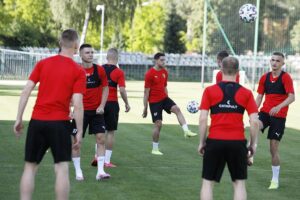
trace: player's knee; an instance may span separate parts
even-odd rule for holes
[[[176,105],[175,105],[171,108],[171,112],[175,113],[176,114],[181,112],[180,108]]]
[[[155,120],[155,127],[157,128],[161,128],[162,126],[162,121],[161,120],[157,120],[156,122]]]
[[[105,134],[96,134],[96,143],[100,145],[104,145],[105,143]]]

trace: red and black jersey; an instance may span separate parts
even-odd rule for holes
[[[69,120],[69,111],[71,99],[74,93],[80,93],[84,94],[86,90],[85,84],[86,80],[85,74],[83,69],[69,57],[61,56],[62,55],[57,55],[42,60],[37,63],[34,68],[29,78],[29,79],[35,83],[39,83],[38,93],[32,115],[32,119],[39,120],[49,121],[58,120]]]
[[[109,95],[107,101],[118,101],[117,89],[118,85],[120,87],[125,87],[125,75],[123,71],[123,70],[114,65],[106,64],[102,66],[104,67],[107,76],[109,89]]]
[[[165,88],[167,85],[168,74],[167,70],[163,68],[159,70],[157,70],[153,67],[150,69],[149,69],[145,75],[145,88],[150,88],[149,99],[148,98],[149,103],[155,103],[161,101],[167,97],[167,95],[165,89]]]
[[[293,93],[294,94],[293,82],[289,74],[283,71],[282,71],[280,75],[277,77],[273,77],[272,73],[270,72],[267,73],[262,76],[259,82],[259,84],[257,92],[262,95],[266,94],[265,95],[265,100],[262,107],[260,111],[267,113],[269,113],[271,109],[281,103],[287,98],[289,93]],[[288,110],[288,106],[281,108],[281,110],[275,115],[275,117],[286,118]]]
[[[86,85],[87,89],[86,93],[83,98],[84,110],[96,110],[99,106],[101,104],[102,92],[103,87],[107,86],[108,84],[107,77],[103,67],[94,64],[92,67],[88,68],[84,68],[87,79],[86,80]]]
[[[244,112],[246,109],[249,115],[258,112],[256,104],[253,96],[250,90],[247,89],[237,83],[233,82],[222,82],[206,88],[203,94],[201,104],[199,108],[201,110],[210,110],[211,121],[211,125],[209,131],[208,138],[212,139],[227,140],[244,140],[245,138],[244,132],[243,117]]]
[[[223,77],[222,71],[220,70],[216,75],[216,83],[218,83],[222,81]],[[236,82],[239,83],[240,76],[239,73],[237,73],[236,78]]]

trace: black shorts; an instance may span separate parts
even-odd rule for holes
[[[279,141],[280,141],[284,133],[286,118],[282,118],[274,117],[271,116],[267,113],[263,112],[259,112],[259,119],[263,124],[263,129],[260,131],[264,132],[264,130],[268,127],[269,127],[267,139],[273,139]]]
[[[89,127],[89,134],[105,133],[105,128],[104,115],[102,114],[96,114],[96,110],[86,110],[84,111],[83,126],[83,136],[84,138],[87,127]],[[77,130],[75,120],[72,120],[72,129],[70,132],[74,137],[77,133]]]
[[[162,120],[162,110],[164,110],[169,114],[171,114],[171,108],[175,105],[176,105],[174,101],[168,97],[159,102],[154,103],[150,103],[149,105],[151,113],[153,123],[154,122],[156,122],[158,120]]]
[[[119,112],[120,110],[119,105],[117,101],[108,101],[110,102],[106,102],[105,110],[104,113],[104,117],[106,129],[108,131],[112,131],[117,130],[119,116]]]
[[[229,141],[223,140],[219,140],[207,139],[206,142],[205,151],[203,159],[203,164],[202,177],[208,180],[213,181],[220,182],[226,162],[233,182],[236,180],[243,180],[247,179],[247,156],[248,150],[246,146],[247,140],[236,140],[238,141],[230,140]]]
[[[54,163],[57,163],[71,160],[71,150],[72,146],[70,134],[69,134],[72,128],[70,121],[48,121],[36,120],[30,119],[26,140],[25,149],[25,161],[39,164],[48,148],[50,148],[54,159]]]

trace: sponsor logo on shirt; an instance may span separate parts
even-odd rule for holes
[[[231,105],[231,103],[229,99],[226,103],[227,104],[219,104],[219,108],[227,108],[232,109],[236,109],[239,107],[236,105]]]

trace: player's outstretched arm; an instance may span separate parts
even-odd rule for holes
[[[82,138],[83,130],[83,101],[82,103],[83,95],[80,93],[74,93],[72,97],[73,104],[74,108],[74,111],[73,116],[76,122],[77,133],[75,139],[73,146],[73,148],[77,149],[80,148]]]
[[[128,100],[127,93],[125,87],[119,87],[121,97],[123,100],[125,104],[125,112],[129,112],[130,108]]]
[[[30,95],[36,84],[33,81],[29,80],[28,80],[22,92],[20,97],[18,109],[17,116],[15,123],[13,129],[14,127],[14,132],[16,136],[16,137],[20,137],[21,133],[22,135],[23,124],[22,119],[24,111],[28,101]]]
[[[199,133],[200,137],[198,149],[198,153],[203,156],[205,152],[204,151],[205,144],[206,138],[207,127],[208,115],[208,110],[200,110],[199,125]]]
[[[150,88],[145,88],[144,91],[144,95],[143,102],[144,106],[143,115],[142,113],[143,118],[146,118],[147,116],[148,102],[150,90]]]

